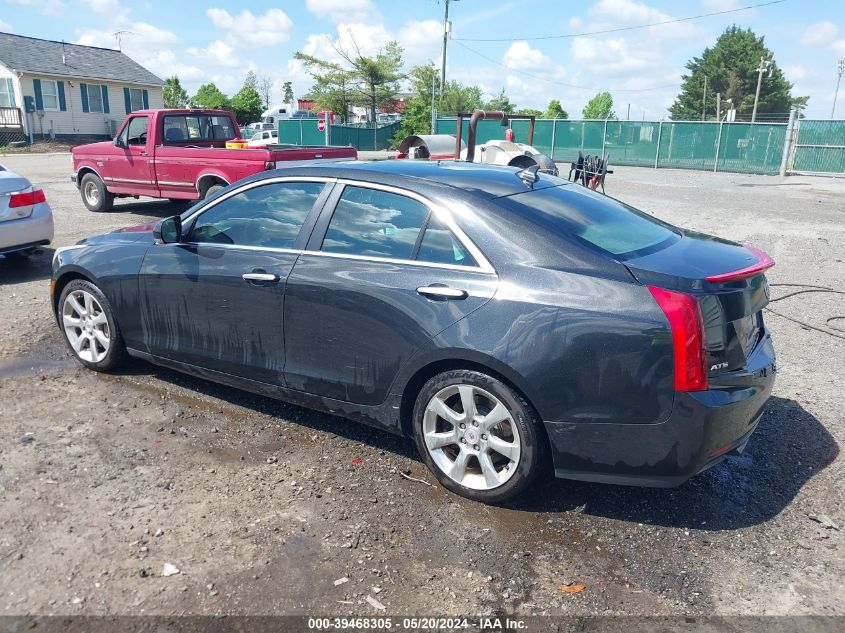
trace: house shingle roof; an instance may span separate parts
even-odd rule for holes
[[[55,75],[151,85],[163,85],[164,81],[118,50],[85,46],[4,33],[0,33],[0,63],[15,71],[37,74]],[[63,64],[63,51],[65,56]]]

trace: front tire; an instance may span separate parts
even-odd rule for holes
[[[123,339],[115,319],[113,310],[108,300],[99,288],[87,280],[76,279],[69,282],[62,291],[58,304],[58,319],[65,339],[74,357],[87,368],[102,372],[111,372],[125,362],[127,355]]]
[[[415,440],[422,459],[444,487],[462,496],[485,503],[498,504],[514,498],[526,489],[540,471],[543,449],[537,416],[525,399],[502,381],[477,371],[467,370],[452,370],[440,374],[427,381],[418,395],[413,415]]]
[[[114,199],[114,195],[107,190],[103,182],[96,174],[89,173],[82,177],[80,184],[80,192],[84,204],[89,211],[96,212],[107,212],[113,208]]]

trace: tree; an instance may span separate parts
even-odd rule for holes
[[[605,91],[599,93],[592,98],[582,110],[583,119],[605,119],[616,118],[612,109],[613,105],[613,99],[609,92]]]
[[[681,90],[670,109],[671,118],[675,120],[701,120],[703,111],[706,119],[716,119],[716,94],[720,93],[723,106],[731,98],[733,107],[737,109],[738,118],[751,119],[761,57],[768,57],[772,52],[764,45],[764,37],[758,37],[749,29],[743,29],[735,25],[726,29],[712,48],[706,48],[700,57],[694,57],[685,65],[689,72],[684,75]],[[769,72],[763,75],[757,112],[757,116],[769,120],[787,120],[791,107],[805,107],[808,97],[795,97],[791,95],[792,84],[787,81],[780,67],[773,63]],[[707,82],[706,98],[704,89],[705,77]]]
[[[471,85],[463,85],[453,80],[446,84],[443,95],[441,109],[444,114],[448,113],[452,114],[460,112],[469,113],[482,107],[482,92],[479,86]]]
[[[534,116],[538,118],[543,116],[545,114],[541,110],[534,108],[523,108],[515,113],[519,115],[530,116]]]
[[[248,86],[254,90],[257,90],[257,77],[254,71],[249,70],[245,78],[244,82],[244,86]]]
[[[286,81],[283,85],[282,91],[283,103],[289,104],[293,109],[293,103],[294,95],[291,81]]]
[[[407,99],[401,122],[401,126],[394,138],[394,144],[398,145],[406,136],[414,134],[431,134],[432,107],[432,100],[439,98],[439,73],[429,64],[412,67],[408,74],[411,90],[414,96]]]
[[[405,77],[401,70],[403,63],[403,49],[397,42],[391,41],[373,56],[363,55],[353,39],[352,44],[354,51],[345,50],[339,43],[332,43],[335,49],[345,63],[343,65],[323,60],[301,52],[295,53],[295,58],[305,63],[306,69],[314,79],[315,83],[309,94],[314,98],[315,104],[323,108],[346,114],[350,104],[368,107],[370,121],[376,122],[376,110],[380,107],[390,105],[394,102],[399,91],[399,80]]]
[[[555,99],[551,99],[547,107],[545,115],[547,118],[560,119],[568,119],[569,116],[566,110],[564,110],[559,100]]]
[[[198,106],[213,109],[230,109],[231,105],[229,99],[224,93],[220,91],[214,83],[210,82],[201,86],[191,101]]]
[[[232,97],[231,106],[234,113],[239,124],[244,125],[260,120],[263,109],[260,96],[256,89],[245,83],[241,90]]]
[[[186,91],[182,86],[178,77],[174,76],[167,78],[163,90],[164,108],[182,108],[190,105],[190,100]]]
[[[516,105],[511,103],[503,88],[502,88],[499,94],[485,104],[486,109],[494,111],[501,111],[512,115],[516,109]]]
[[[257,90],[261,98],[261,100],[265,110],[270,107],[270,102],[273,85],[273,81],[272,78],[266,75],[262,75],[258,82]]]

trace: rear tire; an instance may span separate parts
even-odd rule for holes
[[[112,209],[115,196],[107,190],[103,182],[96,174],[88,173],[82,179],[80,185],[80,192],[84,204],[89,211],[96,212],[106,212]]]
[[[98,287],[87,280],[76,279],[69,282],[62,291],[58,304],[57,318],[68,346],[75,358],[87,368],[102,372],[112,372],[125,362],[128,356],[124,342],[109,301]]]
[[[217,183],[210,186],[205,192],[203,199],[209,198],[210,197],[219,191],[225,188],[226,185],[221,184]]]
[[[502,381],[477,371],[467,370],[452,370],[436,375],[425,384],[418,395],[413,414],[413,426],[416,443],[422,459],[444,487],[464,497],[485,503],[498,504],[514,498],[528,487],[540,471],[545,450],[544,437],[538,430],[540,423],[532,408],[525,399]]]

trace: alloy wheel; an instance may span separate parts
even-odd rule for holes
[[[517,470],[521,453],[521,440],[518,428],[506,406],[495,396],[483,389],[472,385],[461,384],[448,386],[435,394],[427,404],[423,419],[423,436],[428,453],[436,464],[449,478],[463,486],[476,490],[489,490],[497,488],[509,480]]]
[[[82,360],[95,363],[102,361],[108,353],[111,341],[109,325],[106,314],[95,296],[83,290],[74,290],[66,296],[62,309],[62,323],[66,336],[74,351]]]

